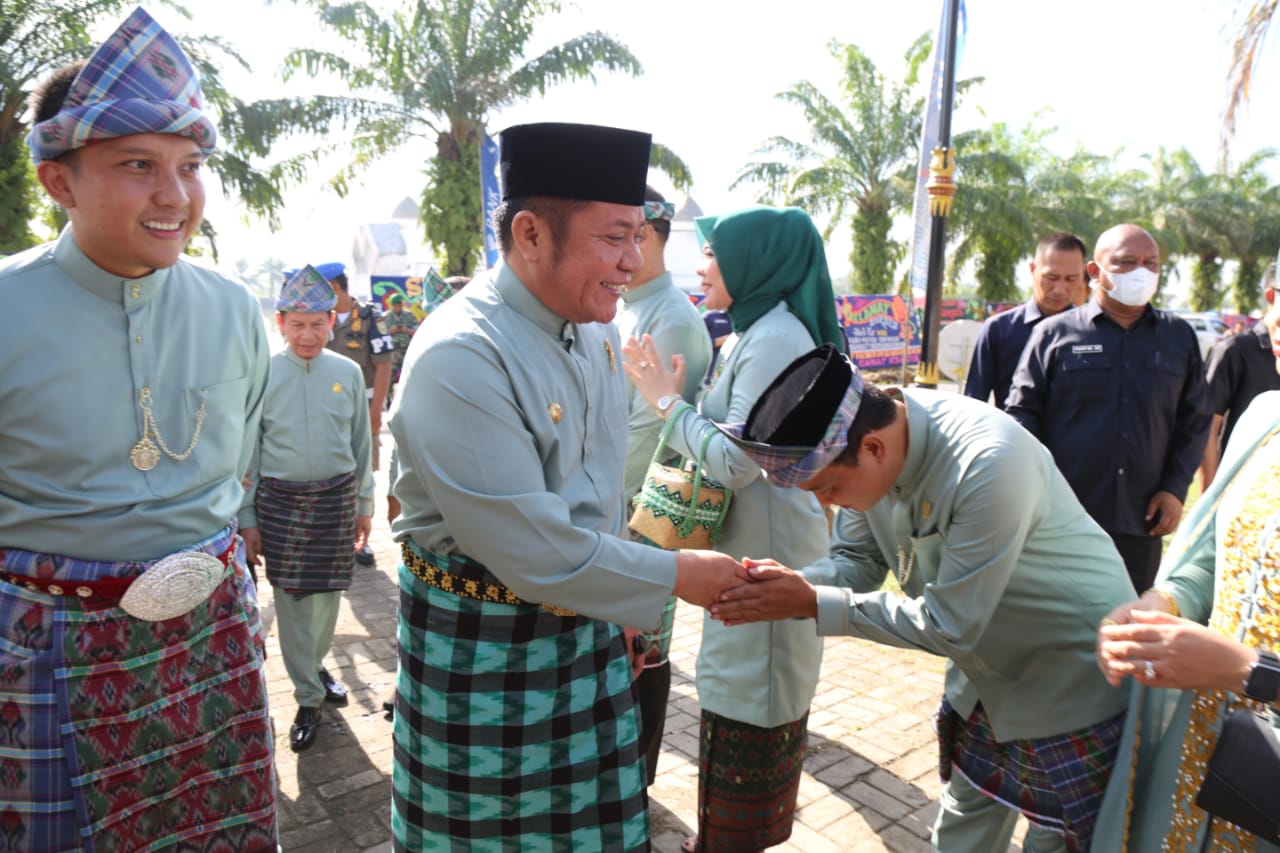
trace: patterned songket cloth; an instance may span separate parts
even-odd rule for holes
[[[93,142],[141,133],[170,134],[192,139],[206,156],[214,151],[217,133],[211,119],[202,112],[202,95],[194,69],[174,39],[139,6],[95,52],[75,78],[58,114],[33,126],[27,138],[34,163],[54,159]]]
[[[699,829],[697,848],[700,852],[760,850],[780,844],[790,837],[807,741],[807,713],[798,721],[771,728],[758,727],[704,710],[701,715],[700,736],[698,809]]]
[[[1259,472],[1239,511],[1230,519],[1225,535],[1224,561],[1218,565],[1215,604],[1208,627],[1249,647],[1280,648],[1280,566],[1280,460]],[[1193,802],[1204,780],[1205,769],[1226,718],[1237,708],[1250,703],[1261,712],[1261,706],[1242,697],[1217,690],[1197,691],[1184,739],[1170,831],[1163,848],[1167,851],[1185,851],[1193,849],[1247,851],[1254,849],[1254,836],[1219,818],[1211,819],[1203,845],[1196,845],[1196,836],[1208,815]]]
[[[352,532],[355,528],[357,479],[354,472],[321,481],[298,483],[264,477],[258,487],[256,503],[268,579],[276,588],[288,592],[324,592],[350,589],[353,568]]]
[[[0,691],[6,697],[0,710],[0,850],[199,851],[206,853],[276,850],[276,835],[271,731],[260,654],[261,628],[242,554],[237,553],[213,595],[185,615],[154,623],[135,619],[111,603],[29,591],[20,585],[0,582]],[[147,564],[92,562],[10,549],[0,552],[0,567],[13,575],[63,580],[67,583],[137,575]],[[229,528],[192,549],[217,556],[236,548]]]
[[[401,564],[398,637],[400,654],[394,721],[393,832],[397,850],[505,851],[562,849],[624,851],[648,850],[647,797],[638,747],[639,723],[631,697],[632,674],[620,627],[579,616],[558,616],[535,604],[507,604],[449,592],[427,583]],[[472,560],[416,553],[436,566]]]
[[[1123,713],[1085,729],[1049,737],[997,742],[988,717],[980,703],[965,722],[944,698],[937,717],[940,751],[940,775],[945,783],[953,772],[959,772],[975,789],[1021,813],[1034,825],[1063,835],[1068,853],[1083,853],[1089,849],[1089,842],[1120,742],[1125,717]]]

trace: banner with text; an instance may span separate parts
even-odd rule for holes
[[[909,309],[906,301],[902,296],[857,295],[836,297],[837,318],[845,331],[850,357],[862,369],[892,368],[902,366],[905,353],[908,366],[919,363],[921,346],[919,313]]]

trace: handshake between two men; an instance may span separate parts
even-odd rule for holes
[[[711,616],[727,625],[792,618],[815,618],[817,613],[817,596],[815,588],[800,574],[770,559],[745,559],[740,561],[719,552],[690,550],[677,552],[677,575],[673,593],[682,600],[709,610]]]

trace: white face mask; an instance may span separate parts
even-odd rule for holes
[[[1107,271],[1107,277],[1111,287],[1105,289],[1110,297],[1123,304],[1135,307],[1143,306],[1149,303],[1157,288],[1160,274],[1140,266],[1132,270],[1124,273]]]

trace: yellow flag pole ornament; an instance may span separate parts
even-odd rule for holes
[[[956,184],[954,179],[955,167],[955,153],[953,149],[945,148],[935,148],[932,152],[932,159],[930,165],[930,176],[926,187],[930,201],[930,211],[933,216],[948,217],[956,190]]]

